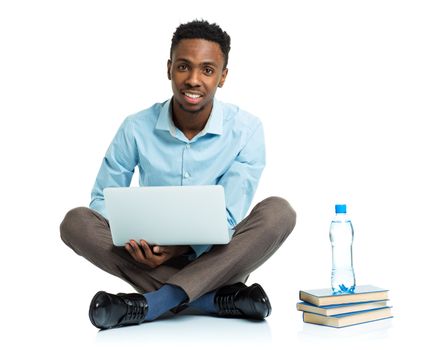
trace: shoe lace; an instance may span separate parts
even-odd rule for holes
[[[217,302],[220,312],[221,312],[226,315],[234,316],[238,316],[242,314],[240,310],[235,306],[235,295],[233,294],[229,294],[227,295],[223,295],[218,298],[217,297]]]
[[[138,321],[142,321],[140,320],[144,319],[146,309],[146,305],[144,302],[137,300],[133,300],[125,298],[124,299],[124,300],[127,305],[127,311],[122,321],[127,322]]]

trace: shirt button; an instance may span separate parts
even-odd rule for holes
[[[188,149],[191,147],[190,144],[187,144],[186,147]]]
[[[184,178],[189,178],[191,176],[190,173],[186,172],[184,174]]]

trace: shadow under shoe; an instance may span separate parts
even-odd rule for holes
[[[218,309],[218,315],[224,317],[244,318],[262,320],[271,314],[271,305],[268,297],[262,287],[256,283],[248,287],[240,282],[233,285],[221,287],[216,292],[214,302]]]
[[[102,329],[106,329],[129,325],[139,324],[144,321],[148,311],[148,306],[145,297],[141,294],[132,293],[128,294],[120,293],[116,295],[108,293],[100,290],[92,299],[89,310],[89,317],[92,324],[96,327]]]

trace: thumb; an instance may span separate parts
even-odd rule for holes
[[[154,253],[159,254],[165,253],[166,252],[166,248],[161,246],[154,246],[152,249]]]

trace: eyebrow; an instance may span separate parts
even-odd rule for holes
[[[198,64],[202,66],[210,65],[216,67],[218,67],[218,64],[213,61],[205,61]],[[181,61],[189,64],[193,64],[194,63],[185,58],[178,58],[177,57],[176,62]]]

